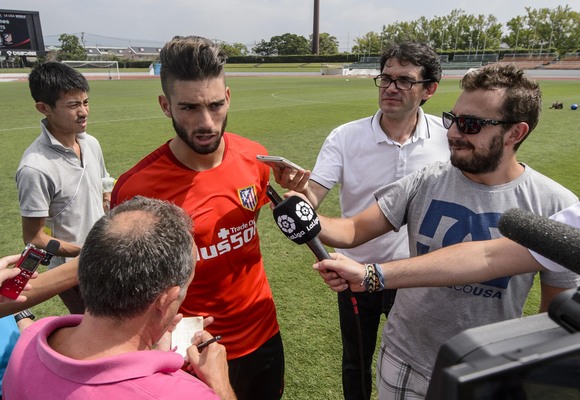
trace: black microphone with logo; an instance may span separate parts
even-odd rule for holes
[[[329,254],[317,236],[321,230],[320,219],[308,202],[297,196],[292,196],[283,200],[278,197],[279,201],[275,206],[273,213],[274,218],[279,228],[289,239],[298,244],[306,244],[316,256],[318,260],[330,259]],[[270,188],[269,193],[275,192]]]

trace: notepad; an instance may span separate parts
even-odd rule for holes
[[[181,320],[172,333],[172,348],[177,347],[176,352],[186,359],[187,355],[187,349],[191,344],[195,333],[203,330],[203,317],[200,316],[196,317],[185,317]]]

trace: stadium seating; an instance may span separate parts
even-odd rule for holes
[[[580,60],[576,61],[570,60],[564,59],[566,60],[554,61],[549,64],[542,67],[545,69],[562,69],[567,70],[580,69]]]
[[[459,69],[463,69],[478,68],[482,66],[482,62],[455,62],[451,61],[453,62],[442,62],[441,65],[443,70],[447,70],[452,69],[450,70]]]

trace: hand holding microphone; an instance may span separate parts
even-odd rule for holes
[[[320,262],[316,265],[321,266],[322,262],[329,264],[339,263],[345,261],[346,257],[341,260],[333,260],[317,236],[321,230],[320,221],[315,211],[307,201],[297,196],[291,196],[283,200],[279,196],[269,184],[266,193],[275,206],[273,210],[274,219],[281,230],[288,238],[298,244],[302,244],[306,243]],[[350,285],[339,275],[337,271],[328,270],[323,267],[318,269],[321,276],[331,289],[338,292],[346,291],[349,295],[352,304],[358,337],[359,349],[359,354],[362,354],[362,333],[357,300],[349,287]],[[364,360],[361,355],[360,360],[360,366],[361,376],[364,376]],[[359,284],[360,291],[367,289]],[[361,387],[365,388],[364,379]],[[363,389],[363,397],[367,397],[366,396]]]
[[[313,269],[319,272],[321,277],[331,290],[337,292],[341,292],[349,289],[353,292],[364,292],[366,289],[364,285],[361,285],[365,277],[365,266],[339,253],[332,253],[333,259],[321,260],[313,265]]]
[[[333,253],[334,257],[330,255],[317,236],[322,230],[319,219],[316,213],[307,201],[297,196],[293,196],[283,199],[269,186],[266,193],[275,205],[273,212],[274,218],[279,228],[289,239],[298,244],[306,244],[312,251],[319,261],[313,268],[318,271],[323,280],[333,291],[341,292],[350,288],[356,292],[365,291],[365,287],[360,285],[365,276],[365,267],[343,255]]]

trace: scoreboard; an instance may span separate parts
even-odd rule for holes
[[[44,42],[41,28],[39,12],[35,11],[28,11],[6,10],[0,9],[0,56],[8,57],[21,56],[39,56],[45,54]]]

